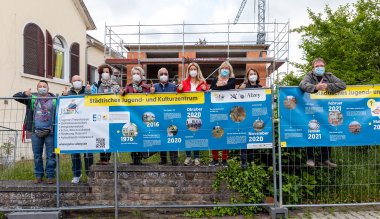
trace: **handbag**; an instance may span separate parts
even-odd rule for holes
[[[34,132],[38,137],[42,138],[47,136],[51,133],[51,129],[47,128],[38,128],[38,129],[36,128]]]

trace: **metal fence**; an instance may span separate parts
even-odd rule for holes
[[[102,199],[94,200],[90,206],[84,202],[73,204],[62,202],[62,189],[68,186],[73,176],[72,169],[72,159],[70,155],[57,155],[57,180],[55,188],[55,207],[32,209],[45,211],[57,210],[114,209],[116,218],[121,208],[132,209],[155,208],[201,208],[224,207],[239,207],[248,206],[277,208],[292,207],[332,206],[349,205],[380,205],[380,146],[334,147],[331,152],[331,158],[337,162],[337,168],[328,168],[321,164],[320,157],[316,155],[315,162],[316,166],[313,168],[306,166],[306,148],[281,148],[277,141],[277,128],[275,128],[273,139],[275,146],[271,149],[258,149],[253,151],[253,164],[266,174],[267,184],[257,192],[263,194],[263,199],[254,203],[244,203],[194,204],[190,205],[173,203],[166,205],[130,205],[124,200],[120,200],[120,187],[125,186],[120,183],[120,164],[131,162],[129,153],[113,153],[111,160],[113,164],[113,172],[99,173],[99,180],[103,176],[113,179],[113,185],[108,185],[108,189],[102,192],[114,201],[105,203]],[[33,186],[31,181],[34,177],[31,144],[27,134],[23,141],[23,134],[21,130],[25,113],[25,105],[19,104],[12,98],[0,98],[0,143],[1,147],[0,186],[4,187],[15,180],[29,182]],[[240,169],[240,150],[232,150],[229,157],[230,168]],[[211,156],[210,151],[201,151],[201,167],[194,167],[194,172],[202,168],[207,169]],[[160,160],[158,153],[143,161],[148,164],[145,168],[154,168]],[[33,206],[18,206],[17,209],[9,208],[0,208],[0,211],[30,211]],[[183,165],[185,157],[184,152],[179,152],[179,165]],[[274,201],[266,202],[264,198],[272,196]],[[314,148],[316,154],[320,154],[320,148]],[[83,181],[91,179],[83,174]],[[98,161],[98,154],[95,154],[94,162]],[[96,165],[96,171],[103,166]],[[88,185],[94,185],[89,180]],[[239,180],[243,184],[243,177]],[[88,184],[77,184],[83,186]]]

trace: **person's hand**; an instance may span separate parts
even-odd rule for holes
[[[156,87],[152,86],[150,88],[150,93],[155,93],[155,88]]]
[[[123,96],[125,95],[125,89],[121,87],[119,91],[119,94]]]
[[[91,90],[91,86],[89,81],[88,80],[85,88],[85,90],[88,92],[92,91]]]
[[[323,79],[316,85],[315,89],[318,90],[326,90],[327,88],[327,84],[325,83],[323,83]]]
[[[227,81],[222,81],[218,80],[216,84],[218,87],[227,85]]]
[[[242,83],[239,87],[239,89],[245,89],[246,88],[246,84],[244,83]]]
[[[68,90],[67,86],[65,86],[63,91],[62,94],[63,96],[67,96],[68,94]]]
[[[204,92],[207,88],[205,84],[202,84],[201,87],[201,88]]]
[[[24,91],[24,95],[27,96],[32,96],[31,89],[30,87],[28,90]]]
[[[183,90],[183,85],[181,81],[179,79],[178,82],[178,90],[181,91]]]

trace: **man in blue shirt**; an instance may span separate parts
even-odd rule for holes
[[[168,71],[167,69],[163,67],[158,70],[158,75],[159,83],[155,83],[151,88],[151,93],[155,93],[155,92],[159,93],[172,92],[176,92],[177,88],[177,86],[173,83],[169,82],[169,76]],[[177,151],[171,151],[169,152],[171,161],[173,166],[177,166],[178,164],[178,155]],[[161,160],[159,164],[163,165],[167,163],[167,152],[165,151],[161,151],[160,154]]]

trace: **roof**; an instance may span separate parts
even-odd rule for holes
[[[80,15],[83,19],[85,22],[87,31],[88,30],[96,30],[96,26],[89,12],[86,7],[84,2],[82,1],[84,0],[72,0],[78,10],[78,11]]]

